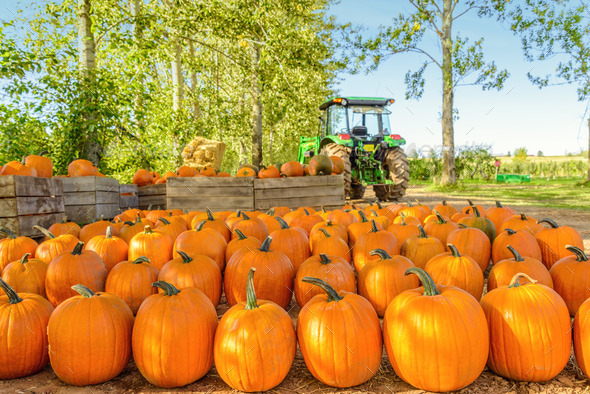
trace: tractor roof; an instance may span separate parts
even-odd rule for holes
[[[342,105],[346,106],[357,105],[382,106],[386,106],[392,104],[395,100],[391,98],[369,97],[334,97],[322,103],[319,109],[324,110],[329,107],[333,105]]]

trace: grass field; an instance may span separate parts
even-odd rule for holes
[[[587,157],[579,156],[567,156],[563,155],[561,156],[527,156],[526,161],[535,162],[533,163],[548,162],[552,161],[555,162],[578,161],[587,161]],[[498,157],[502,164],[509,164],[517,160],[514,156],[508,157],[506,156]]]
[[[429,182],[413,182],[413,184],[426,186],[427,191],[440,192],[453,197],[462,197],[466,198],[479,197],[495,200],[499,200],[507,204],[515,205],[551,207],[555,208],[578,209],[590,211],[590,185],[583,178],[539,179],[532,179],[530,183],[514,184],[509,184],[471,180],[460,180],[456,186],[448,188],[436,186]]]

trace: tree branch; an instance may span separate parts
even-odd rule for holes
[[[407,51],[410,52],[420,53],[425,55],[429,58],[430,58],[432,62],[436,64],[438,67],[442,69],[442,65],[436,60],[428,53],[420,48],[414,47],[410,48],[408,48]]]
[[[184,36],[179,36],[182,38],[186,40],[191,41],[204,46],[218,53],[232,61],[233,63],[238,65],[241,67],[246,67],[238,61],[238,60],[229,55],[210,45],[196,39]]]
[[[459,18],[470,11],[471,10],[477,8],[483,8],[480,6],[470,6],[464,11],[458,15],[452,18],[453,21]],[[454,7],[453,8],[454,10]]]
[[[126,21],[128,21],[131,19],[128,17],[126,17],[118,21],[114,24],[110,26],[96,39],[95,43],[98,44],[101,40],[108,32],[122,23]]]

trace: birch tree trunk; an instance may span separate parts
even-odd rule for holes
[[[182,65],[181,60],[182,48],[178,38],[174,36],[173,41],[174,59],[171,63],[172,71],[173,97],[173,110],[176,112],[182,110],[183,92],[183,84]]]
[[[201,116],[200,99],[198,93],[197,84],[198,86],[198,80],[196,71],[193,66],[190,71],[191,85],[191,90],[193,98],[193,117],[195,120],[200,118]],[[196,56],[194,45],[193,41],[189,41],[189,53],[192,61],[195,62]],[[200,134],[199,130],[196,134]]]
[[[90,127],[96,120],[96,115],[94,109],[94,103],[92,97],[92,83],[96,66],[95,54],[96,54],[94,37],[92,31],[92,21],[90,16],[91,6],[91,0],[78,0],[78,8],[77,12],[78,24],[79,71],[82,89],[81,93],[84,101],[85,101],[84,108],[81,112],[82,123],[82,127],[81,133],[84,140],[85,157],[95,165],[99,164],[103,149],[99,141],[97,127]]]
[[[143,102],[142,94],[144,87],[144,77],[140,67],[136,67],[136,75],[135,75],[138,86],[138,91],[135,95],[134,100],[134,112],[139,131],[145,126]],[[141,8],[142,0],[131,0],[131,13],[134,19],[133,25],[134,27],[134,37],[135,43],[134,45],[135,51],[139,51],[143,40],[143,28],[141,24]]]
[[[452,26],[452,12],[453,0],[444,0],[443,6],[442,23],[442,33],[441,42],[443,58],[442,68],[443,84],[442,119],[443,144],[442,153],[442,168],[441,185],[446,185],[455,184],[456,180],[455,169],[454,140],[453,111],[454,90],[453,85],[452,62],[452,38],[451,34]]]
[[[252,44],[251,58],[252,72],[251,88],[252,100],[252,164],[259,167],[263,160],[262,144],[262,115],[261,92],[259,82],[259,69],[260,53],[257,44]]]

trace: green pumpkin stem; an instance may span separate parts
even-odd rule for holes
[[[419,232],[419,238],[428,238],[427,234],[426,234],[424,229],[421,224],[418,224]]]
[[[383,209],[381,202],[378,200],[375,202],[379,209]]]
[[[507,235],[512,235],[516,234],[516,231],[512,230],[513,229],[506,228],[505,231],[509,234]]]
[[[443,217],[437,210],[433,210],[433,213],[436,215],[438,224],[443,224],[447,223],[445,219]]]
[[[151,260],[148,257],[144,256],[140,256],[131,263],[136,264],[140,264],[144,262],[151,264]]]
[[[413,203],[412,205],[411,201],[408,200],[407,203],[408,207],[413,207]]]
[[[271,216],[275,216],[275,208],[272,208],[267,211],[267,215]]]
[[[442,204],[443,206],[447,206],[447,204],[446,200],[442,200]]]
[[[83,250],[84,242],[80,241],[79,241],[74,248],[72,252],[72,255],[81,255]]]
[[[213,215],[213,212],[208,208],[206,208],[207,217],[209,221],[214,221],[215,219]]]
[[[21,257],[20,262],[22,264],[24,264],[28,263],[28,259],[31,254],[32,253],[26,253]]]
[[[517,273],[512,278],[508,287],[511,288],[515,288],[520,286],[520,280],[521,278],[525,278],[531,282],[533,283],[537,283],[537,280],[535,280],[528,275],[524,273]]]
[[[309,211],[305,208],[303,210],[306,216],[309,216],[310,215]]]
[[[164,281],[157,281],[151,284],[153,285],[151,286],[156,287],[162,289],[164,293],[164,295],[169,296],[174,296],[180,293],[180,291],[176,287],[171,284]]]
[[[237,229],[235,229],[234,232],[238,235],[238,239],[241,240],[243,240],[247,238],[243,233],[241,230]]]
[[[111,226],[108,226],[106,230],[105,238],[110,239],[112,238],[112,231]]]
[[[331,220],[327,220],[325,225],[327,226],[325,227],[333,227],[334,225],[332,221]]]
[[[475,217],[481,217],[479,210],[477,207],[478,206],[473,205],[472,207],[474,214]]]
[[[362,210],[358,210],[359,214],[361,218],[361,222],[368,222],[368,220],[365,214]]]
[[[39,231],[49,239],[55,239],[56,237],[55,235],[48,230],[40,226],[36,225],[35,225],[31,227]]]
[[[459,228],[465,229],[470,227],[463,223],[458,223]]]
[[[254,273],[257,268],[251,267],[248,273],[247,280],[246,288],[247,298],[245,309],[248,310],[252,310],[258,308],[255,290],[253,280]]]
[[[81,284],[77,284],[71,287],[71,288],[85,298],[90,298],[96,294],[90,289],[86,286]]]
[[[319,231],[323,232],[326,237],[329,238],[330,236],[330,235],[327,231],[327,230],[323,228],[319,228]]]
[[[370,253],[371,256],[378,255],[381,259],[381,261],[389,259],[391,259],[391,256],[385,250],[377,248],[378,249],[371,250]]]
[[[512,253],[516,262],[520,262],[524,261],[524,260],[517,250],[512,247],[511,245],[507,245],[507,249]]]
[[[324,281],[320,279],[311,277],[303,277],[302,281],[319,287],[327,293],[328,297],[327,302],[338,301],[343,299],[334,288]]]
[[[277,216],[277,217],[274,218],[279,222],[281,229],[287,229],[291,228],[289,226],[283,218]]]
[[[501,205],[500,201],[496,200],[495,203],[497,208],[503,208],[502,203]]]
[[[68,223],[67,216],[64,216],[62,220],[62,224],[64,224]]]
[[[5,292],[8,297],[8,302],[11,304],[16,304],[22,302],[23,300],[12,287],[1,278],[0,279],[0,288]]]
[[[273,240],[271,236],[268,236],[264,241],[259,250],[265,252],[269,252],[270,245],[272,241]]]
[[[328,265],[331,261],[331,259],[325,254],[322,253],[319,255],[320,259],[320,263],[324,265]]]
[[[586,261],[590,260],[583,250],[575,246],[571,245],[566,245],[565,248],[570,251],[576,255],[576,260],[579,262]]]
[[[467,199],[469,205],[473,207],[474,206],[473,202],[469,199]]]
[[[176,252],[181,256],[183,260],[182,262],[183,264],[187,264],[194,260],[190,256],[184,252],[179,250],[179,251]]]
[[[144,228],[144,234],[149,234],[153,233],[153,231],[149,225],[146,225]]]
[[[526,215],[523,213],[521,213],[520,216],[521,220],[526,221],[527,219]]]
[[[434,296],[442,294],[437,288],[434,282],[428,273],[422,269],[417,267],[412,267],[405,271],[405,276],[412,274],[417,275],[424,289],[423,295],[428,296]]]
[[[447,246],[451,252],[451,253],[453,257],[457,258],[461,257],[461,256],[458,250],[455,245],[449,243]]]
[[[165,225],[167,225],[171,224],[170,221],[163,217],[158,218],[159,222],[160,221]]]
[[[243,212],[241,212],[241,214],[244,220],[250,220],[250,217]]]
[[[548,218],[544,218],[544,219],[538,221],[538,223],[547,223],[549,224],[551,228],[557,228],[560,226],[553,220]]]
[[[371,231],[374,233],[378,232],[379,230],[376,225],[376,224],[375,220],[371,220]]]
[[[203,221],[200,223],[199,224],[196,229],[198,231],[202,231],[202,228],[203,230],[205,223],[208,221]]]

